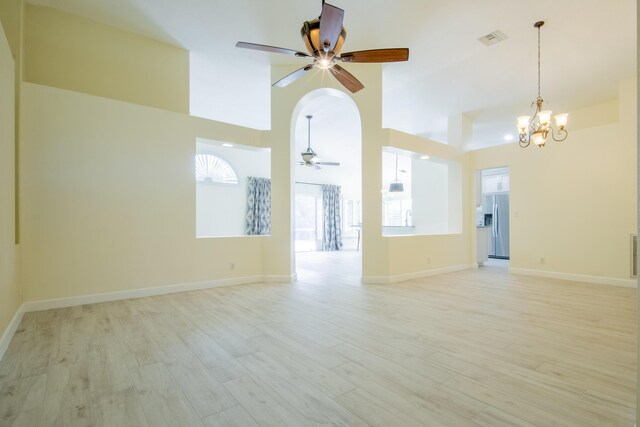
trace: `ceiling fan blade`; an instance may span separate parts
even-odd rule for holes
[[[272,46],[252,43],[242,42],[237,42],[236,47],[255,50],[264,51],[274,53],[287,54],[296,56],[301,57],[310,57],[310,55],[306,53],[290,49],[283,48]]]
[[[321,167],[315,164],[313,164],[314,169],[318,170],[322,169]]]
[[[340,163],[338,162],[315,162],[313,163],[317,165],[334,166],[340,166]]]
[[[313,64],[309,64],[291,73],[279,80],[275,82],[272,86],[283,87],[287,86],[294,81],[302,77],[305,73],[313,68]]]
[[[341,9],[329,4],[325,3],[323,5],[320,21],[319,36],[320,46],[325,48],[326,51],[333,52],[342,30],[342,26],[344,15],[344,10]]]
[[[335,78],[344,86],[353,93],[355,93],[360,90],[364,88],[364,85],[356,78],[350,73],[343,68],[336,64],[330,69]]]
[[[396,62],[407,61],[409,57],[409,48],[391,48],[389,49],[376,49],[343,53],[340,58],[343,62],[360,62],[367,63],[390,62]]]

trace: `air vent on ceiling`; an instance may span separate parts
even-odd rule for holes
[[[478,38],[478,40],[486,46],[490,46],[506,39],[507,37],[505,34],[498,30],[495,31],[490,33],[482,37]]]

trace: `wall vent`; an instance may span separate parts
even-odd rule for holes
[[[480,42],[486,46],[490,46],[505,40],[507,39],[507,36],[499,30],[490,33],[486,35],[479,38],[478,39]]]
[[[631,237],[631,254],[630,258],[631,262],[631,277],[635,278],[637,275],[638,262],[637,257],[638,253],[637,238],[637,234],[632,234]]]

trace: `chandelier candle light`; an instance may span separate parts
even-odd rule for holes
[[[519,144],[522,148],[526,148],[532,142],[539,147],[543,148],[550,132],[552,137],[557,142],[564,141],[569,134],[565,128],[567,123],[568,114],[559,114],[554,117],[557,128],[555,131],[550,122],[552,112],[549,110],[543,110],[543,100],[541,96],[540,72],[541,68],[540,43],[540,29],[544,25],[544,21],[538,21],[533,25],[538,31],[538,98],[530,105],[535,106],[535,112],[532,119],[530,116],[521,116],[517,118],[517,125],[519,132]]]

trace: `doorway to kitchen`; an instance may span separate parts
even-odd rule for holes
[[[510,216],[509,212],[510,200],[510,179],[508,166],[482,170],[476,175],[477,183],[477,190],[476,215],[478,254],[478,263],[484,265],[508,268],[510,257]]]

